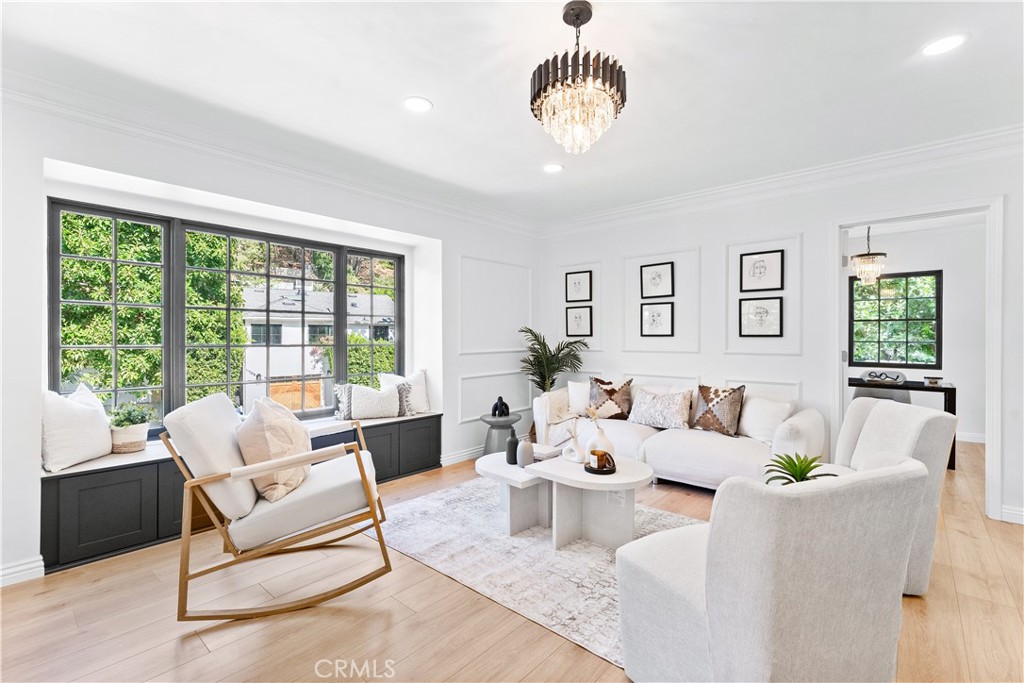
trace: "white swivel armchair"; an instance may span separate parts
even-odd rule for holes
[[[902,404],[886,399],[862,397],[853,400],[849,406],[841,428],[832,464],[825,465],[823,470],[841,475],[889,465],[911,457],[924,463],[929,474],[910,558],[904,594],[924,595],[929,584],[941,492],[951,445],[955,436],[957,417],[951,414],[925,407]]]
[[[392,569],[380,525],[384,512],[375,486],[373,463],[358,422],[352,423],[360,443],[341,444],[301,454],[246,466],[234,434],[241,421],[230,399],[223,393],[205,397],[171,412],[163,420],[168,431],[160,436],[185,478],[177,616],[179,621],[260,617],[308,607],[329,600],[388,573]],[[195,579],[250,560],[276,554],[316,549],[331,545],[373,528],[381,556],[380,566],[359,577],[315,595],[283,603],[219,610],[191,610],[188,605],[189,585]],[[192,505],[196,500],[207,512],[231,557],[198,570],[191,567]],[[289,495],[273,503],[259,498],[252,480],[259,475],[311,464],[308,478]]]
[[[726,480],[716,493],[710,523],[656,533],[618,548],[616,557],[625,672],[632,681],[893,681],[901,616],[901,592],[928,471],[922,463],[909,458],[894,466],[784,486],[768,486],[756,480],[737,477]]]

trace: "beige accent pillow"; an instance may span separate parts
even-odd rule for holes
[[[247,466],[311,451],[312,447],[308,431],[288,408],[268,397],[262,397],[255,402],[252,410],[236,430],[236,435],[243,460]],[[310,466],[306,465],[259,476],[252,480],[261,496],[270,502],[276,502],[300,485],[309,474]]]
[[[735,438],[742,408],[745,385],[733,388],[699,385],[697,415],[694,426],[699,429],[718,432]]]
[[[692,391],[688,390],[676,393],[658,393],[639,388],[632,390],[632,405],[628,420],[630,422],[663,429],[689,429],[689,420]]]

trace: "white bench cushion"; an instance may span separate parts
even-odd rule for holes
[[[355,458],[351,453],[313,466],[304,482],[288,495],[273,503],[261,498],[247,516],[233,521],[227,528],[234,544],[243,551],[290,536],[307,529],[367,509],[367,503]],[[376,501],[375,471],[370,453],[363,450],[362,457],[374,501]]]
[[[237,441],[236,430],[242,421],[233,404],[226,394],[220,393],[208,396],[177,409],[165,416],[164,423],[173,441],[174,447],[184,460],[193,476],[197,478],[220,473],[226,473],[235,468],[245,466]],[[255,487],[250,480],[234,481],[217,481],[206,485],[202,488],[220,511],[229,519],[237,519],[249,514],[256,502],[257,494]]]
[[[755,439],[741,436],[729,437],[712,431],[692,430],[664,430],[650,437],[643,445],[641,457],[655,472],[656,476],[708,488],[716,488],[726,479],[732,476],[742,476],[763,480],[764,467],[771,460],[771,447]]]

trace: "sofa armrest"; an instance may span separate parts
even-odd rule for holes
[[[772,450],[772,455],[797,453],[811,457],[821,456],[821,462],[828,462],[829,458],[825,448],[825,423],[824,418],[820,412],[812,408],[808,408],[793,415],[783,422],[776,430],[773,437]]]

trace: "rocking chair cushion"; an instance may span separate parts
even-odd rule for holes
[[[208,396],[177,409],[165,416],[164,422],[176,449],[185,462],[193,476],[197,478],[209,475],[230,472],[233,468],[245,466],[236,438],[236,431],[241,419],[227,394],[219,393]],[[202,488],[222,514],[231,519],[237,519],[249,514],[256,502],[257,496],[255,487],[250,480],[231,481],[225,480],[206,484]]]
[[[273,503],[263,499],[258,500],[249,515],[230,522],[227,530],[239,550],[246,550],[270,543],[333,520],[342,518],[368,508],[357,464],[352,453],[312,466],[309,475],[303,483],[288,495]],[[375,505],[377,498],[373,461],[369,451],[362,451],[361,455]]]

